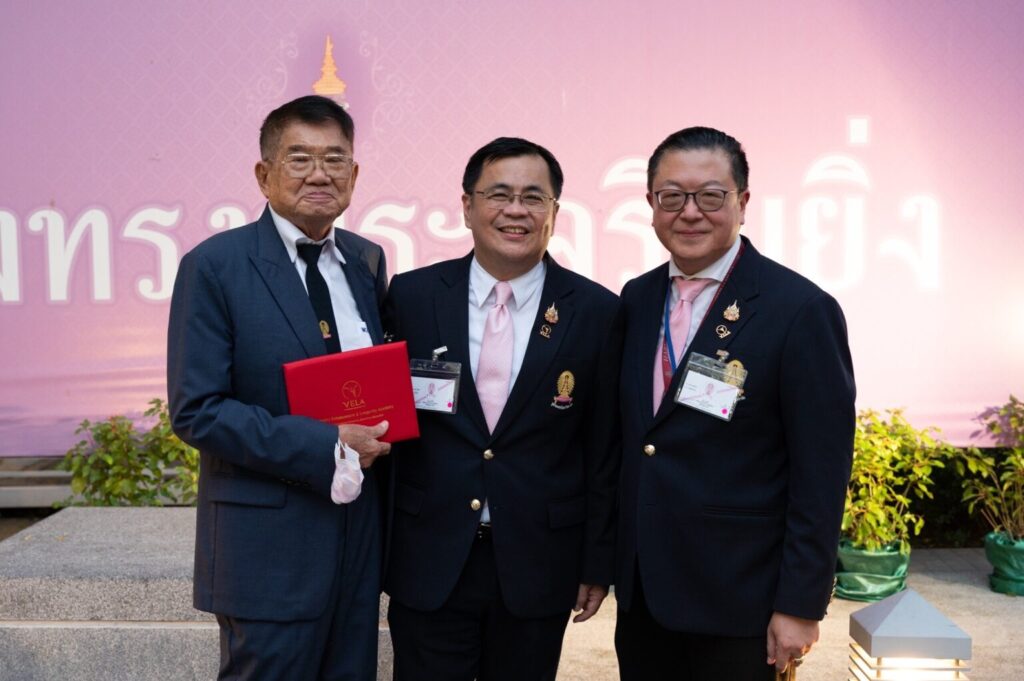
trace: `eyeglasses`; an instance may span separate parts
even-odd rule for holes
[[[535,213],[542,213],[547,211],[550,204],[556,202],[554,198],[538,192],[529,192],[516,194],[501,190],[494,190],[490,191],[475,191],[474,193],[483,196],[488,207],[495,210],[501,210],[509,206],[518,196],[525,210]]]
[[[662,189],[654,193],[658,204],[663,210],[670,212],[676,212],[683,209],[689,197],[692,196],[698,209],[705,212],[711,212],[719,210],[723,205],[728,194],[738,192],[738,190],[705,189],[695,192],[686,192],[676,189]]]
[[[346,179],[350,176],[355,163],[352,157],[342,154],[315,154],[293,153],[287,155],[281,162],[289,176],[298,179],[304,179],[314,172],[317,160],[320,160],[323,171],[330,179]]]

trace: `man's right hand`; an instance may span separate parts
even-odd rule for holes
[[[338,426],[339,437],[342,442],[353,449],[359,454],[361,468],[369,468],[378,456],[387,455],[391,449],[391,444],[377,440],[387,431],[389,425],[386,420],[372,426],[348,424]]]

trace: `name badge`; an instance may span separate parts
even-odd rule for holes
[[[686,367],[686,372],[675,397],[675,402],[727,421],[731,420],[737,403],[742,397],[742,389],[747,373],[739,361],[735,360],[728,363],[696,353],[692,353]]]
[[[456,414],[461,372],[461,364],[457,362],[449,362],[438,359],[439,351],[435,351],[435,356],[431,360],[419,359],[410,359],[410,366],[415,407],[420,410]]]

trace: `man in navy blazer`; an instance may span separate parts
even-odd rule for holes
[[[672,260],[627,283],[621,294],[626,333],[620,386],[623,442],[616,578],[618,613],[616,644],[622,681],[729,679],[735,681],[768,679],[807,652],[818,637],[818,625],[830,598],[841,519],[852,454],[855,388],[844,317],[836,301],[810,281],[763,256],[740,233],[749,196],[747,156],[736,139],[711,128],[687,128],[668,137],[652,154],[648,168],[648,198],[653,210],[653,227]],[[704,279],[702,292],[694,298],[685,342],[675,346],[674,369],[662,342],[679,285],[669,286],[674,277]],[[707,374],[720,376],[726,395],[739,384],[743,391],[728,420],[729,405],[692,397],[688,386],[677,403],[680,385],[707,385]],[[662,368],[670,380],[663,396],[653,394]],[[702,356],[711,359],[711,372],[689,364]]]
[[[168,383],[172,424],[177,435],[200,450],[194,589],[194,607],[216,614],[221,632],[221,679],[375,679],[381,551],[380,512],[372,462],[390,446],[377,440],[388,426],[335,426],[289,413],[282,369],[284,363],[382,342],[379,308],[387,287],[381,248],[354,234],[334,229],[333,221],[348,207],[358,171],[353,158],[353,121],[339,105],[323,97],[302,97],[271,112],[262,126],[256,176],[269,205],[257,222],[209,238],[183,257],[175,285],[169,322]],[[326,283],[321,300],[332,310],[316,312],[307,291]],[[309,250],[311,266],[297,254]]]
[[[389,619],[398,681],[554,681],[570,609],[581,610],[575,621],[587,620],[600,606],[612,578],[614,501],[618,454],[615,416],[620,337],[615,322],[617,298],[603,287],[558,265],[545,251],[554,226],[562,184],[561,166],[546,148],[518,138],[498,138],[474,153],[463,176],[464,222],[473,234],[474,250],[466,256],[395,276],[389,290],[385,319],[398,338],[408,340],[411,358],[430,358],[436,349],[446,348],[440,359],[461,364],[461,381],[455,413],[419,411],[420,439],[398,444],[390,461],[395,477],[385,589],[390,595]],[[500,304],[497,291],[507,284],[512,293],[507,305],[514,331],[513,347],[486,345],[485,320]],[[508,349],[511,378],[493,409],[480,369]]]

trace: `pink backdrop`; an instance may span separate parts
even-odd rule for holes
[[[459,255],[471,246],[459,214],[460,174],[470,152],[499,134],[526,136],[551,148],[568,175],[553,252],[560,261],[612,287],[666,259],[650,228],[641,172],[649,152],[669,132],[695,123],[718,126],[743,140],[750,157],[752,198],[744,231],[759,249],[817,281],[840,299],[848,316],[862,407],[905,407],[916,425],[939,425],[951,441],[964,442],[977,427],[970,419],[984,408],[1024,392],[1024,242],[1015,204],[1022,178],[1024,55],[1018,44],[1024,9],[1020,3],[830,2],[801,3],[547,2],[335,0],[132,3],[7,0],[0,13],[0,456],[61,454],[75,440],[72,431],[79,420],[142,410],[150,398],[164,395],[165,330],[171,284],[180,255],[209,234],[256,217],[263,204],[253,177],[259,123],[271,107],[310,91],[319,77],[328,34],[356,127],[361,176],[345,226],[382,243],[392,272]]]

